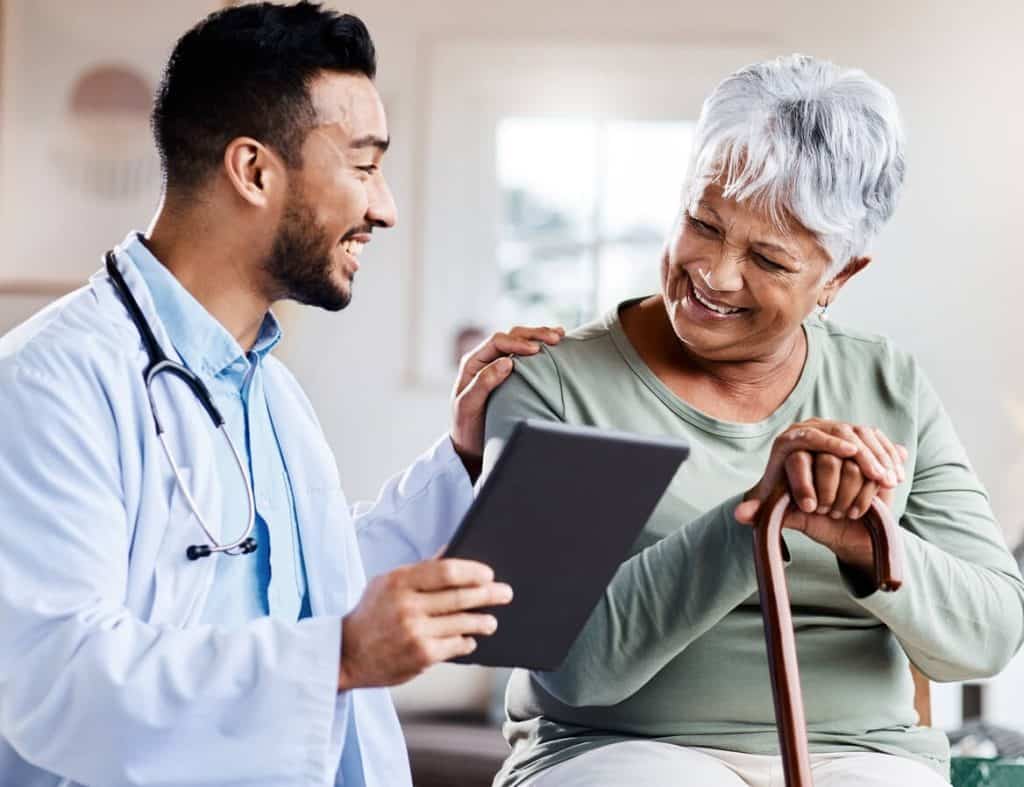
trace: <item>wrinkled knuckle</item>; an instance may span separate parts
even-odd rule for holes
[[[456,609],[463,610],[471,607],[474,602],[473,594],[469,589],[463,588],[459,588],[454,592],[453,601]]]
[[[429,640],[420,638],[413,643],[410,649],[410,653],[413,660],[421,669],[431,665],[435,660],[435,655],[434,650]]]
[[[831,454],[825,453],[817,453],[814,458],[814,464],[816,469],[823,471],[833,471],[840,466],[841,460]]]
[[[405,640],[414,644],[419,641],[420,628],[418,617],[412,614],[400,613],[398,617],[397,625],[399,630],[400,636]]]
[[[443,582],[450,586],[456,584],[460,578],[460,573],[457,563],[450,561],[442,563],[441,570],[441,578]]]
[[[845,478],[853,480],[857,479],[861,479],[863,475],[860,466],[855,462],[847,460],[843,462],[842,469],[842,473]]]
[[[784,444],[797,442],[804,438],[806,434],[806,430],[802,428],[798,428],[796,429],[792,429],[786,432],[777,439],[777,444]]]
[[[415,619],[419,612],[415,597],[410,594],[403,594],[397,601],[395,605],[396,612],[403,621],[407,620],[411,621]]]
[[[404,572],[397,570],[381,576],[373,580],[377,587],[382,590],[389,593],[395,593],[404,587],[405,581]]]

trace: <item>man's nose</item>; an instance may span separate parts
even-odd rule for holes
[[[376,185],[371,189],[367,212],[367,221],[373,226],[389,228],[394,226],[397,220],[397,211],[392,193],[385,179],[381,177]]]

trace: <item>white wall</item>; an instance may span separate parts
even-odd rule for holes
[[[81,280],[99,266],[103,252],[121,240],[130,228],[144,229],[158,201],[160,190],[157,156],[150,141],[145,113],[136,118],[136,132],[111,147],[89,145],[83,150],[82,129],[74,123],[67,106],[74,81],[85,70],[98,65],[128,65],[154,89],[176,38],[200,18],[221,5],[220,0],[179,0],[173,4],[152,0],[109,0],[68,3],[63,0],[3,0],[4,25],[0,106],[0,223],[4,236],[4,252],[0,256],[0,280],[14,277],[73,282]],[[77,165],[88,164],[92,156],[103,156],[109,166],[134,164],[147,172],[139,187],[110,200],[80,186],[71,175]]]

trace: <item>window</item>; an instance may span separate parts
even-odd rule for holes
[[[496,316],[500,323],[557,323],[572,327],[592,319],[628,297],[652,293],[658,290],[659,256],[679,206],[679,196],[693,133],[693,123],[660,121],[601,121],[578,118],[506,117],[498,123],[496,148],[500,207],[496,257],[500,275]]]

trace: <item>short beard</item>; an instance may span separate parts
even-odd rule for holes
[[[351,300],[351,284],[346,290],[331,277],[335,264],[331,257],[336,243],[316,220],[313,210],[298,194],[291,192],[279,225],[271,252],[263,264],[281,298],[288,298],[304,304],[318,307],[330,311],[338,311],[345,308]]]

